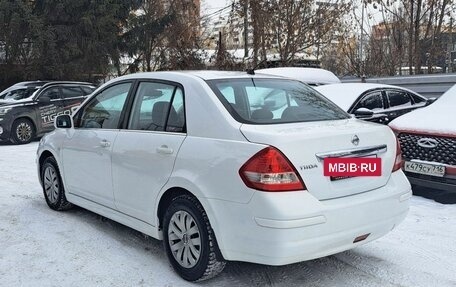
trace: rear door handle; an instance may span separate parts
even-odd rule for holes
[[[100,145],[102,147],[110,147],[111,143],[107,140],[103,139],[105,140],[101,140]]]
[[[156,149],[158,153],[165,154],[173,154],[173,149],[168,147],[167,145],[162,145],[162,146]]]

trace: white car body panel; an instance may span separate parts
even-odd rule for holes
[[[112,144],[115,140],[118,134],[118,130],[86,129],[79,129],[73,131],[65,140],[61,149],[62,166],[67,193],[86,198],[109,208],[115,208],[112,178],[112,171],[111,167],[112,161]],[[103,141],[109,143],[109,146],[103,146]]]
[[[389,128],[352,119],[322,122],[268,125],[244,125],[234,119],[206,83],[204,79],[245,78],[266,78],[261,75],[252,76],[242,73],[196,72],[190,73],[162,72],[129,75],[109,82],[94,92],[93,97],[104,87],[121,80],[132,79],[152,79],[172,81],[182,85],[185,95],[187,132],[178,134],[151,131],[59,129],[43,137],[38,148],[39,165],[45,152],[52,153],[60,167],[68,201],[159,239],[163,236],[158,221],[158,208],[160,200],[169,190],[177,188],[187,190],[199,200],[207,214],[223,257],[228,260],[236,260],[275,265],[287,264],[324,256],[355,247],[384,235],[402,221],[408,210],[408,199],[411,195],[410,185],[401,170],[391,173],[395,155],[395,138]],[[270,145],[277,147],[289,158],[303,178],[308,190],[288,192],[263,192],[248,188],[239,176],[239,168],[257,152]],[[332,183],[322,176],[321,163],[317,162],[316,153],[336,151],[354,146],[349,142],[355,133],[360,137],[360,148],[378,144],[387,145],[387,152],[381,155],[383,162],[383,176],[374,180],[366,178],[355,178]],[[354,237],[370,233],[365,241],[353,244]],[[298,166],[316,163],[318,168],[302,171]],[[111,143],[108,147],[96,147],[105,139]],[[160,150],[165,144],[168,150]]]
[[[386,186],[366,193],[331,200],[319,201],[309,192],[266,193],[256,192],[249,205],[230,203],[219,201],[210,201],[217,218],[224,218],[225,223],[220,236],[223,240],[223,245],[219,242],[222,253],[226,259],[244,261],[272,265],[284,265],[317,258],[340,252],[363,244],[381,237],[390,231],[400,222],[404,219],[408,211],[408,200],[412,195],[408,181],[402,171],[394,172]],[[365,241],[353,243],[355,237],[371,233]],[[292,226],[284,229],[284,225]],[[263,225],[264,220],[269,223]]]
[[[155,211],[151,203],[155,201],[160,191],[168,180],[172,173],[177,154],[186,136],[182,134],[161,133],[142,131],[120,131],[114,144],[113,150],[112,161],[113,185],[116,208],[120,211],[131,216],[154,225]],[[133,148],[130,146],[133,141],[135,144]]]

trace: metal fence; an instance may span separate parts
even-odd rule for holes
[[[366,79],[366,82],[371,83],[379,83],[400,86],[414,91],[428,98],[433,97],[439,97],[451,87],[456,84],[456,73],[451,74],[442,74],[424,75],[402,76],[389,77],[375,78],[370,78]],[[342,79],[343,82],[358,82],[362,81],[358,78],[354,79]]]

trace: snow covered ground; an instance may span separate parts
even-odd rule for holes
[[[46,205],[38,182],[35,165],[35,154],[37,142],[23,146],[0,145],[0,286],[186,286],[193,285],[182,280],[173,272],[162,249],[161,242],[144,236],[138,232],[80,208],[61,213],[50,210]],[[281,267],[272,267],[243,263],[230,263],[220,277],[198,284],[205,286],[456,286],[456,205],[443,205],[415,196],[411,202],[411,209],[408,217],[399,227],[383,238],[353,250],[325,258]]]

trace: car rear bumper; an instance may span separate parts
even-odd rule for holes
[[[326,256],[350,249],[378,238],[384,235],[390,231],[405,218],[409,207],[408,202],[411,196],[410,184],[400,170],[392,175],[387,185],[377,189],[360,194],[329,200],[319,201],[306,191],[276,193],[256,192],[249,204],[236,204],[218,200],[208,200],[215,220],[214,228],[222,255],[228,260],[241,261],[272,265],[284,265]],[[366,239],[360,242],[354,243],[356,237],[368,235]]]

